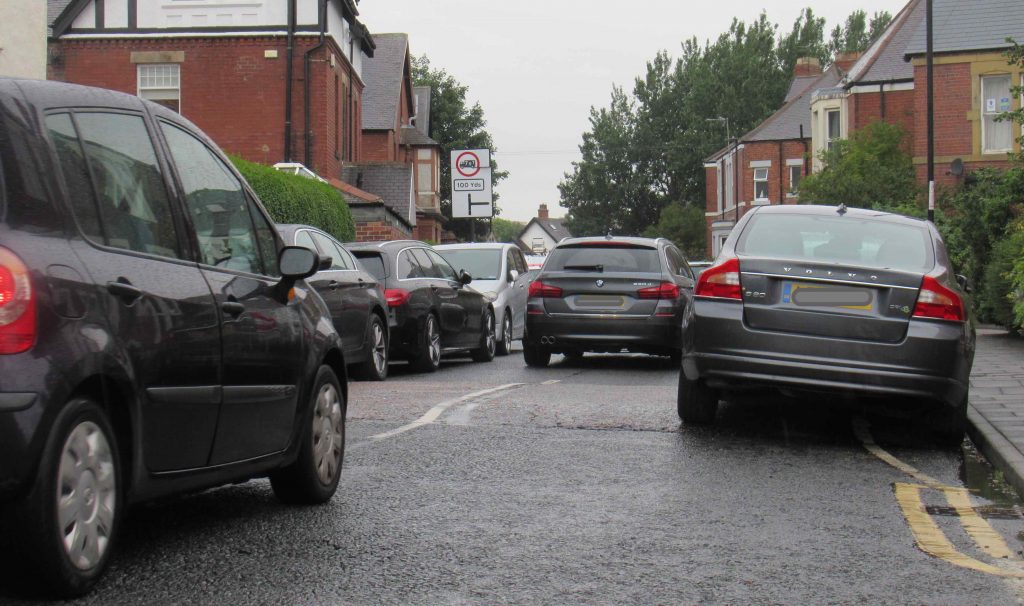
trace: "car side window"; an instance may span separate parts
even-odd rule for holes
[[[433,278],[441,277],[439,272],[430,259],[425,253],[424,249],[412,249],[409,251],[416,264],[420,265],[421,271],[420,277]]]
[[[64,113],[46,116],[46,125],[56,150],[69,195],[72,212],[83,235],[98,243],[106,243],[101,230],[98,209],[81,144],[70,114]]]
[[[296,233],[295,240],[295,245],[305,247],[315,252],[320,253],[311,236],[309,230],[300,230]]]
[[[528,265],[522,251],[518,249],[514,251],[514,255],[517,261],[517,266],[520,274],[528,273],[529,269]]]
[[[514,270],[521,274],[518,268],[516,262],[516,258],[514,253],[511,249],[506,252],[506,261],[505,276],[508,276],[511,271]]]
[[[180,259],[179,245],[170,201],[152,141],[142,117],[135,115],[97,112],[81,112],[75,114],[74,120],[77,125],[98,206],[100,224],[104,236],[103,243],[111,247]]]
[[[411,250],[405,250],[400,253],[397,262],[397,275],[398,279],[406,279],[422,277],[422,271],[419,265],[413,258],[411,254]]]
[[[333,271],[354,269],[349,264],[347,259],[344,254],[336,244],[332,240],[317,232],[313,232],[312,235],[317,244],[324,253],[332,257],[332,265],[330,269]]]
[[[671,269],[674,274],[686,277],[693,278],[693,276],[681,252],[677,248],[671,247],[667,249],[667,255],[669,259]]]
[[[278,265],[279,250],[278,241],[275,235],[276,231],[274,227],[260,211],[254,200],[247,196],[250,214],[254,223],[264,274],[269,276],[276,277],[280,276]]]
[[[440,277],[451,280],[458,281],[458,275],[448,262],[440,255],[433,250],[423,249],[423,252],[425,252],[431,260],[435,269],[435,273]]]
[[[171,154],[175,161],[199,244],[202,263],[212,266],[253,273],[265,273],[263,262],[248,199],[240,182],[203,142],[183,129],[165,122],[160,123]]]

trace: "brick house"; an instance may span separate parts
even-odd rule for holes
[[[359,158],[364,83],[361,74],[364,62],[374,55],[374,42],[361,22],[354,0],[248,0],[244,2],[131,0],[51,0],[52,33],[49,46],[49,78],[125,91],[167,105],[192,120],[226,150],[248,160],[268,164],[285,161],[301,162],[320,175],[340,178],[342,165]]]
[[[549,217],[549,211],[546,204],[540,204],[538,210],[538,216],[530,220],[520,233],[515,242],[526,254],[539,255],[546,255],[559,242],[565,238],[573,237],[560,219],[553,219]]]

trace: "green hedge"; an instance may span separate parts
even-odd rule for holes
[[[354,223],[348,206],[338,190],[327,184],[311,179],[278,171],[271,167],[246,161],[232,155],[231,160],[250,184],[275,222],[283,224],[307,224],[321,229],[343,242],[354,240]]]

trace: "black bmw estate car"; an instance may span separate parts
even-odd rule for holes
[[[301,280],[317,271],[319,256],[306,248],[284,247],[258,198],[212,142],[179,114],[131,95],[54,82],[0,79],[0,504],[4,505],[2,534],[44,589],[65,596],[84,593],[105,570],[127,505],[167,495],[268,475],[275,493],[284,502],[317,503],[329,500],[337,489],[345,441],[346,385],[341,343],[322,299]]]

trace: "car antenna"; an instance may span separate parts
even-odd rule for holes
[[[844,215],[847,211],[847,207],[845,203],[841,203],[837,208],[837,212],[840,216]]]

